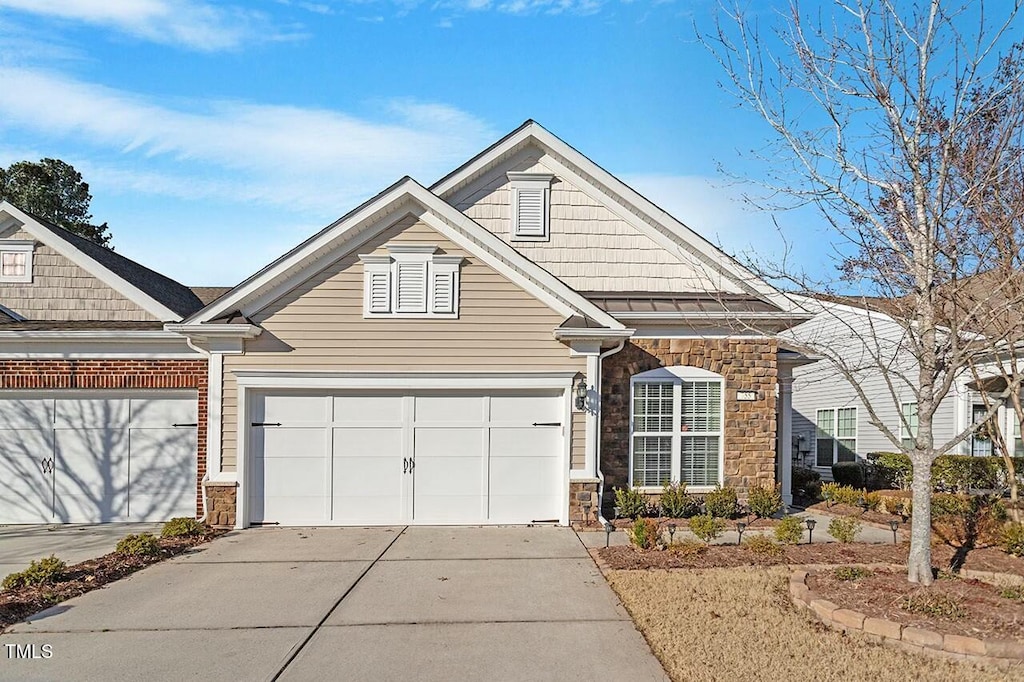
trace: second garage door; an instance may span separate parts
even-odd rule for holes
[[[565,502],[565,399],[561,392],[499,392],[483,394],[424,392],[413,394],[376,393],[324,395],[266,394],[254,399],[252,426],[253,470],[250,479],[251,520],[256,523],[279,523],[283,525],[338,524],[438,524],[523,523],[560,520]]]

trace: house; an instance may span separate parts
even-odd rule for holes
[[[775,333],[809,318],[783,295],[541,126],[529,121],[429,187],[405,177],[237,285],[200,309],[195,303],[137,313],[180,356],[148,360],[140,348],[103,326],[111,348],[96,345],[96,353],[123,346],[123,363],[106,364],[134,377],[152,362],[187,363],[193,384],[138,386],[147,389],[188,388],[196,411],[173,423],[198,423],[192,484],[200,487],[198,512],[219,525],[427,524],[572,523],[610,512],[612,488],[632,485],[656,495],[665,481],[684,481],[697,493],[725,483],[742,495],[753,485],[780,482],[789,497],[789,388],[793,368],[809,360],[775,341]],[[40,374],[43,360],[28,352],[16,373]],[[73,392],[102,386],[76,377],[52,388]],[[137,385],[123,377],[110,383],[111,395]],[[12,212],[11,225],[35,227],[30,217]],[[72,352],[62,336],[54,353]],[[185,365],[169,365],[168,372],[185,374]],[[10,406],[29,400],[11,392]]]
[[[813,318],[781,333],[779,337],[801,348],[824,348],[841,358],[869,399],[883,423],[909,446],[917,427],[917,404],[911,384],[904,377],[913,378],[916,364],[903,342],[904,328],[888,313],[883,301],[794,297],[796,301],[813,313]],[[817,469],[827,480],[831,478],[831,466],[837,462],[854,461],[871,452],[889,452],[897,450],[883,432],[871,424],[867,410],[853,387],[833,363],[823,360],[793,370],[793,461]],[[934,436],[936,445],[948,441],[985,417],[987,411],[980,389],[968,371],[954,382],[948,395],[941,402],[934,418]],[[999,406],[995,419],[1019,456],[1024,455],[1019,425],[1012,407]],[[984,456],[995,454],[992,440],[982,432],[959,443],[949,454]],[[980,370],[983,376],[995,376],[999,371],[993,366],[987,371],[983,365]],[[886,372],[879,371],[880,359],[891,368]]]
[[[76,523],[158,520],[195,513],[202,494],[198,482],[205,474],[206,409],[208,377],[206,356],[189,347],[186,339],[164,329],[165,323],[179,321],[204,306],[192,290],[116,253],[2,202],[0,206],[0,524],[53,522]]]

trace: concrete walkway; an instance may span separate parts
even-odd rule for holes
[[[664,680],[664,672],[573,532],[560,527],[259,529],[230,533],[195,553],[150,567],[134,576],[48,610],[0,637],[0,679],[36,680],[69,679],[83,680],[144,679],[148,682],[202,678],[307,680],[598,679]],[[41,653],[48,643],[51,657],[12,661],[8,656],[12,644]]]
[[[106,554],[115,550],[117,542],[128,533],[160,533],[163,523],[111,523],[91,525],[16,525],[0,526],[0,578],[28,567],[31,561],[55,555],[70,565]],[[0,661],[5,653],[0,651]]]

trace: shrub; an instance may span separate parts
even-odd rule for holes
[[[693,516],[689,521],[689,528],[698,538],[706,543],[709,543],[720,536],[724,530],[724,524],[721,519],[708,514]]]
[[[766,535],[754,534],[745,539],[743,543],[744,548],[759,556],[779,556],[783,554],[783,548]]]
[[[972,499],[970,496],[945,493],[938,493],[933,495],[932,500],[932,519],[941,519],[951,517],[965,517],[971,514],[974,509]]]
[[[1024,523],[1009,523],[1003,529],[1001,535],[1001,546],[1004,551],[1013,556],[1024,557]]]
[[[646,518],[638,518],[634,522],[629,531],[629,538],[631,543],[641,549],[652,549],[658,544],[659,538],[659,532],[657,523],[654,520]]]
[[[972,489],[995,489],[1000,487],[1001,479],[1005,479],[1006,474],[1005,465],[1001,457],[978,457],[954,455],[944,455],[936,458],[932,467],[932,485],[935,490],[945,492],[965,493]]]
[[[161,532],[161,537],[165,538],[182,537],[192,537],[201,535],[205,533],[205,526],[194,518],[188,517],[176,517],[166,522],[163,526]]]
[[[963,604],[961,599],[942,593],[937,592],[919,591],[906,596],[900,602],[900,607],[911,613],[921,614],[953,620],[960,620],[968,615],[968,611]]]
[[[876,492],[868,492],[864,490],[859,490],[836,483],[827,483],[822,486],[823,497],[832,504],[842,504],[859,507],[866,505],[867,510],[877,510],[882,502],[881,496]]]
[[[643,516],[647,515],[649,510],[649,505],[647,497],[642,492],[635,488],[615,488],[615,506],[619,509],[618,513],[619,517],[636,519]]]
[[[813,469],[807,467],[797,466],[792,467],[792,487],[794,496],[806,500],[817,501],[821,494],[821,477],[819,473]]]
[[[867,458],[869,462],[869,486],[878,489],[891,489],[908,490],[912,480],[912,465],[909,457],[903,453],[883,452],[867,453]]]
[[[832,470],[833,478],[836,483],[854,488],[864,488],[866,485],[866,467],[859,461],[857,462],[840,462],[833,465]]]
[[[699,503],[692,497],[686,494],[686,483],[669,483],[664,486],[659,502],[663,515],[672,518],[687,518],[699,513]]]
[[[853,566],[841,566],[834,569],[833,574],[836,579],[842,581],[856,581],[872,575],[872,571],[863,567]]]
[[[707,545],[702,543],[690,540],[681,540],[672,543],[668,548],[670,552],[682,558],[695,558],[707,552]]]
[[[56,582],[60,579],[67,567],[65,562],[54,555],[31,561],[29,567],[20,572],[12,573],[5,577],[2,583],[2,589],[11,590],[26,586],[34,585],[51,584]]]
[[[884,491],[876,494],[879,500],[878,509],[883,512],[908,517],[910,516],[911,501],[910,497],[904,495],[896,494],[892,491]]]
[[[784,544],[798,544],[802,537],[805,526],[803,522],[800,518],[793,516],[789,516],[784,518],[775,526],[774,533],[776,540]]]
[[[828,531],[831,536],[842,543],[851,543],[855,541],[857,534],[861,531],[862,524],[854,518],[835,518],[830,521]]]
[[[149,533],[142,533],[140,534],[130,534],[121,539],[117,544],[115,551],[120,554],[128,556],[150,556],[158,554],[161,549],[157,538],[153,535]]]
[[[748,494],[748,499],[747,503],[752,513],[761,518],[767,518],[771,517],[784,507],[780,486],[762,486],[758,485],[751,488]]]
[[[738,506],[738,501],[737,494],[734,488],[727,486],[724,487],[719,485],[712,491],[706,494],[704,498],[704,507],[707,515],[720,518],[727,519],[733,518],[737,514]]]

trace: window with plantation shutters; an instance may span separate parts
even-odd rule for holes
[[[454,318],[458,316],[459,270],[463,257],[435,254],[437,246],[396,244],[387,246],[388,255],[360,255],[364,270],[364,317],[441,317]]]
[[[667,367],[636,375],[632,381],[632,405],[630,430],[631,484],[640,487],[660,487],[670,482],[682,482],[694,488],[710,488],[722,482],[723,433],[723,403],[724,381],[719,375],[701,368],[687,367]]]
[[[512,239],[542,241],[550,238],[549,199],[551,182],[553,178],[552,174],[509,172],[507,176],[510,182],[512,228],[511,233]]]

